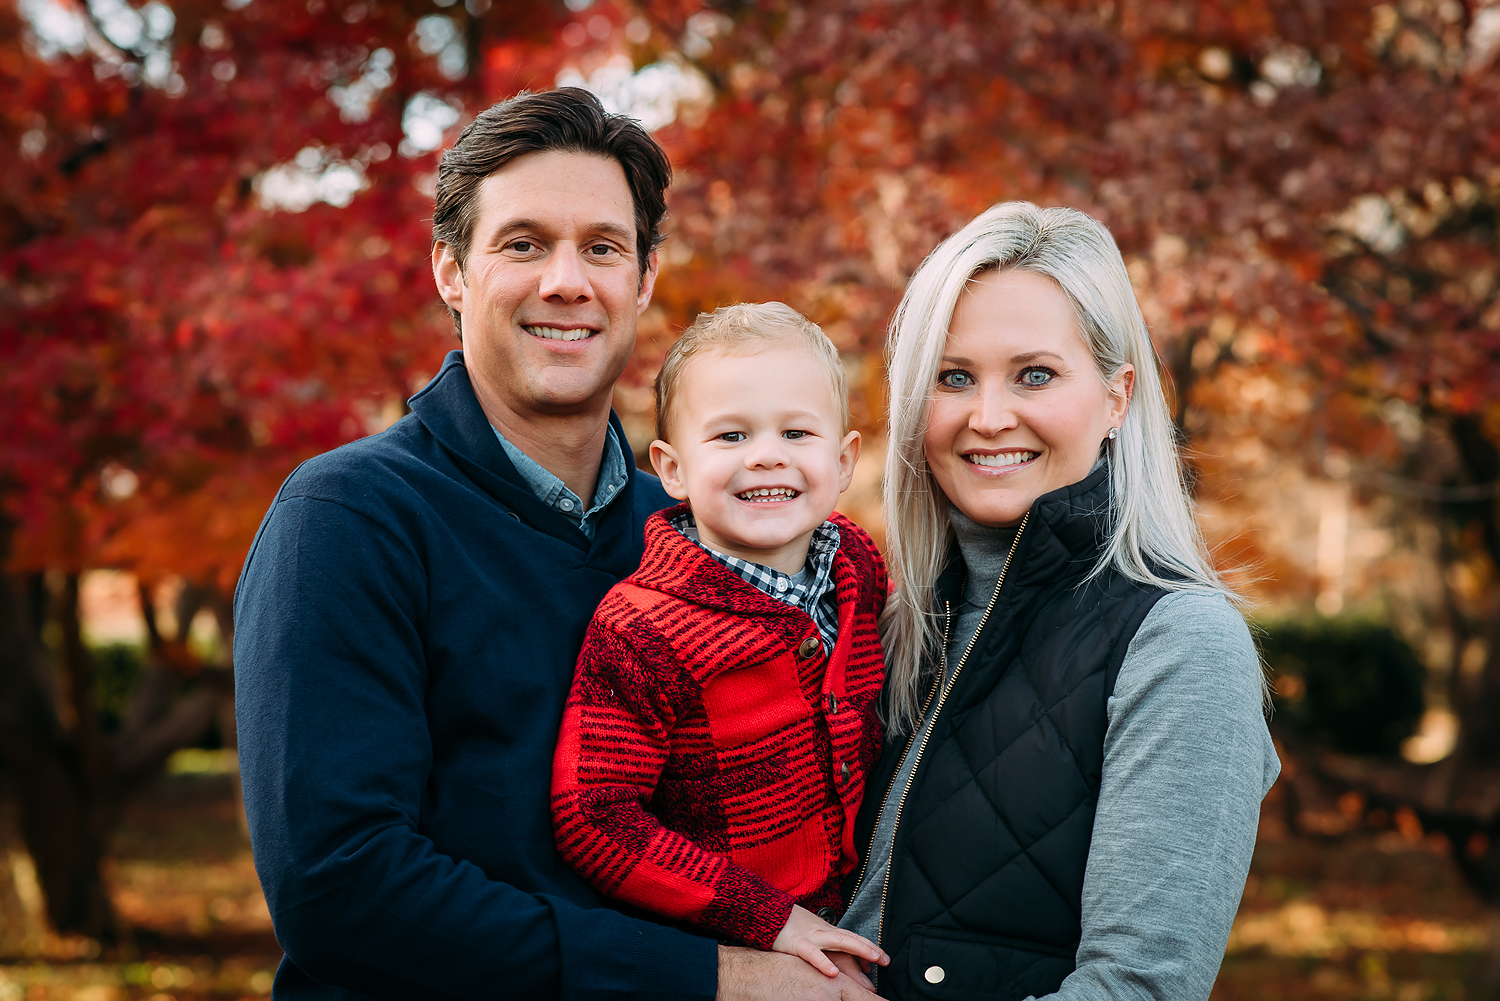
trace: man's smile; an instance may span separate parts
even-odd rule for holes
[[[551,326],[537,325],[523,325],[523,329],[532,335],[542,339],[566,341],[575,341],[584,339],[598,332],[592,328],[586,327],[563,328]]]

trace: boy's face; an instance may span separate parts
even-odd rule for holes
[[[840,495],[850,482],[861,444],[858,431],[843,432],[834,387],[822,363],[805,347],[772,344],[749,353],[717,351],[694,356],[683,370],[668,430],[671,441],[653,441],[650,458],[669,495],[690,501],[702,543],[717,551],[793,574],[802,568],[813,532],[831,513]]]

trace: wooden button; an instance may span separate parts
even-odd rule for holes
[[[810,636],[803,640],[797,649],[797,655],[802,658],[810,658],[819,652],[821,645],[819,639],[815,636]]]
[[[934,965],[927,968],[924,973],[924,979],[931,984],[936,984],[940,983],[944,980],[946,975],[945,970],[940,966]]]

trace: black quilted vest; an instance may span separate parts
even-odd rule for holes
[[[1031,508],[995,602],[942,706],[912,779],[896,827],[880,941],[893,960],[878,976],[878,993],[893,998],[1007,1001],[1053,993],[1073,969],[1080,938],[1081,891],[1099,791],[1108,700],[1130,640],[1162,591],[1108,572],[1084,583],[1100,552],[1109,485],[1103,464],[1082,481],[1040,497]],[[856,844],[867,850],[883,800],[908,743],[905,737],[884,747],[856,825]],[[939,589],[955,607],[962,585],[962,562],[956,551]]]

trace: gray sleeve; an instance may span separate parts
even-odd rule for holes
[[[1174,592],[1158,601],[1131,642],[1109,703],[1101,790],[1083,886],[1082,933],[1076,969],[1049,998],[1058,1001],[1206,1001],[1215,981],[1248,872],[1258,824],[1260,802],[1281,769],[1263,717],[1261,668],[1244,619],[1222,596]]]

